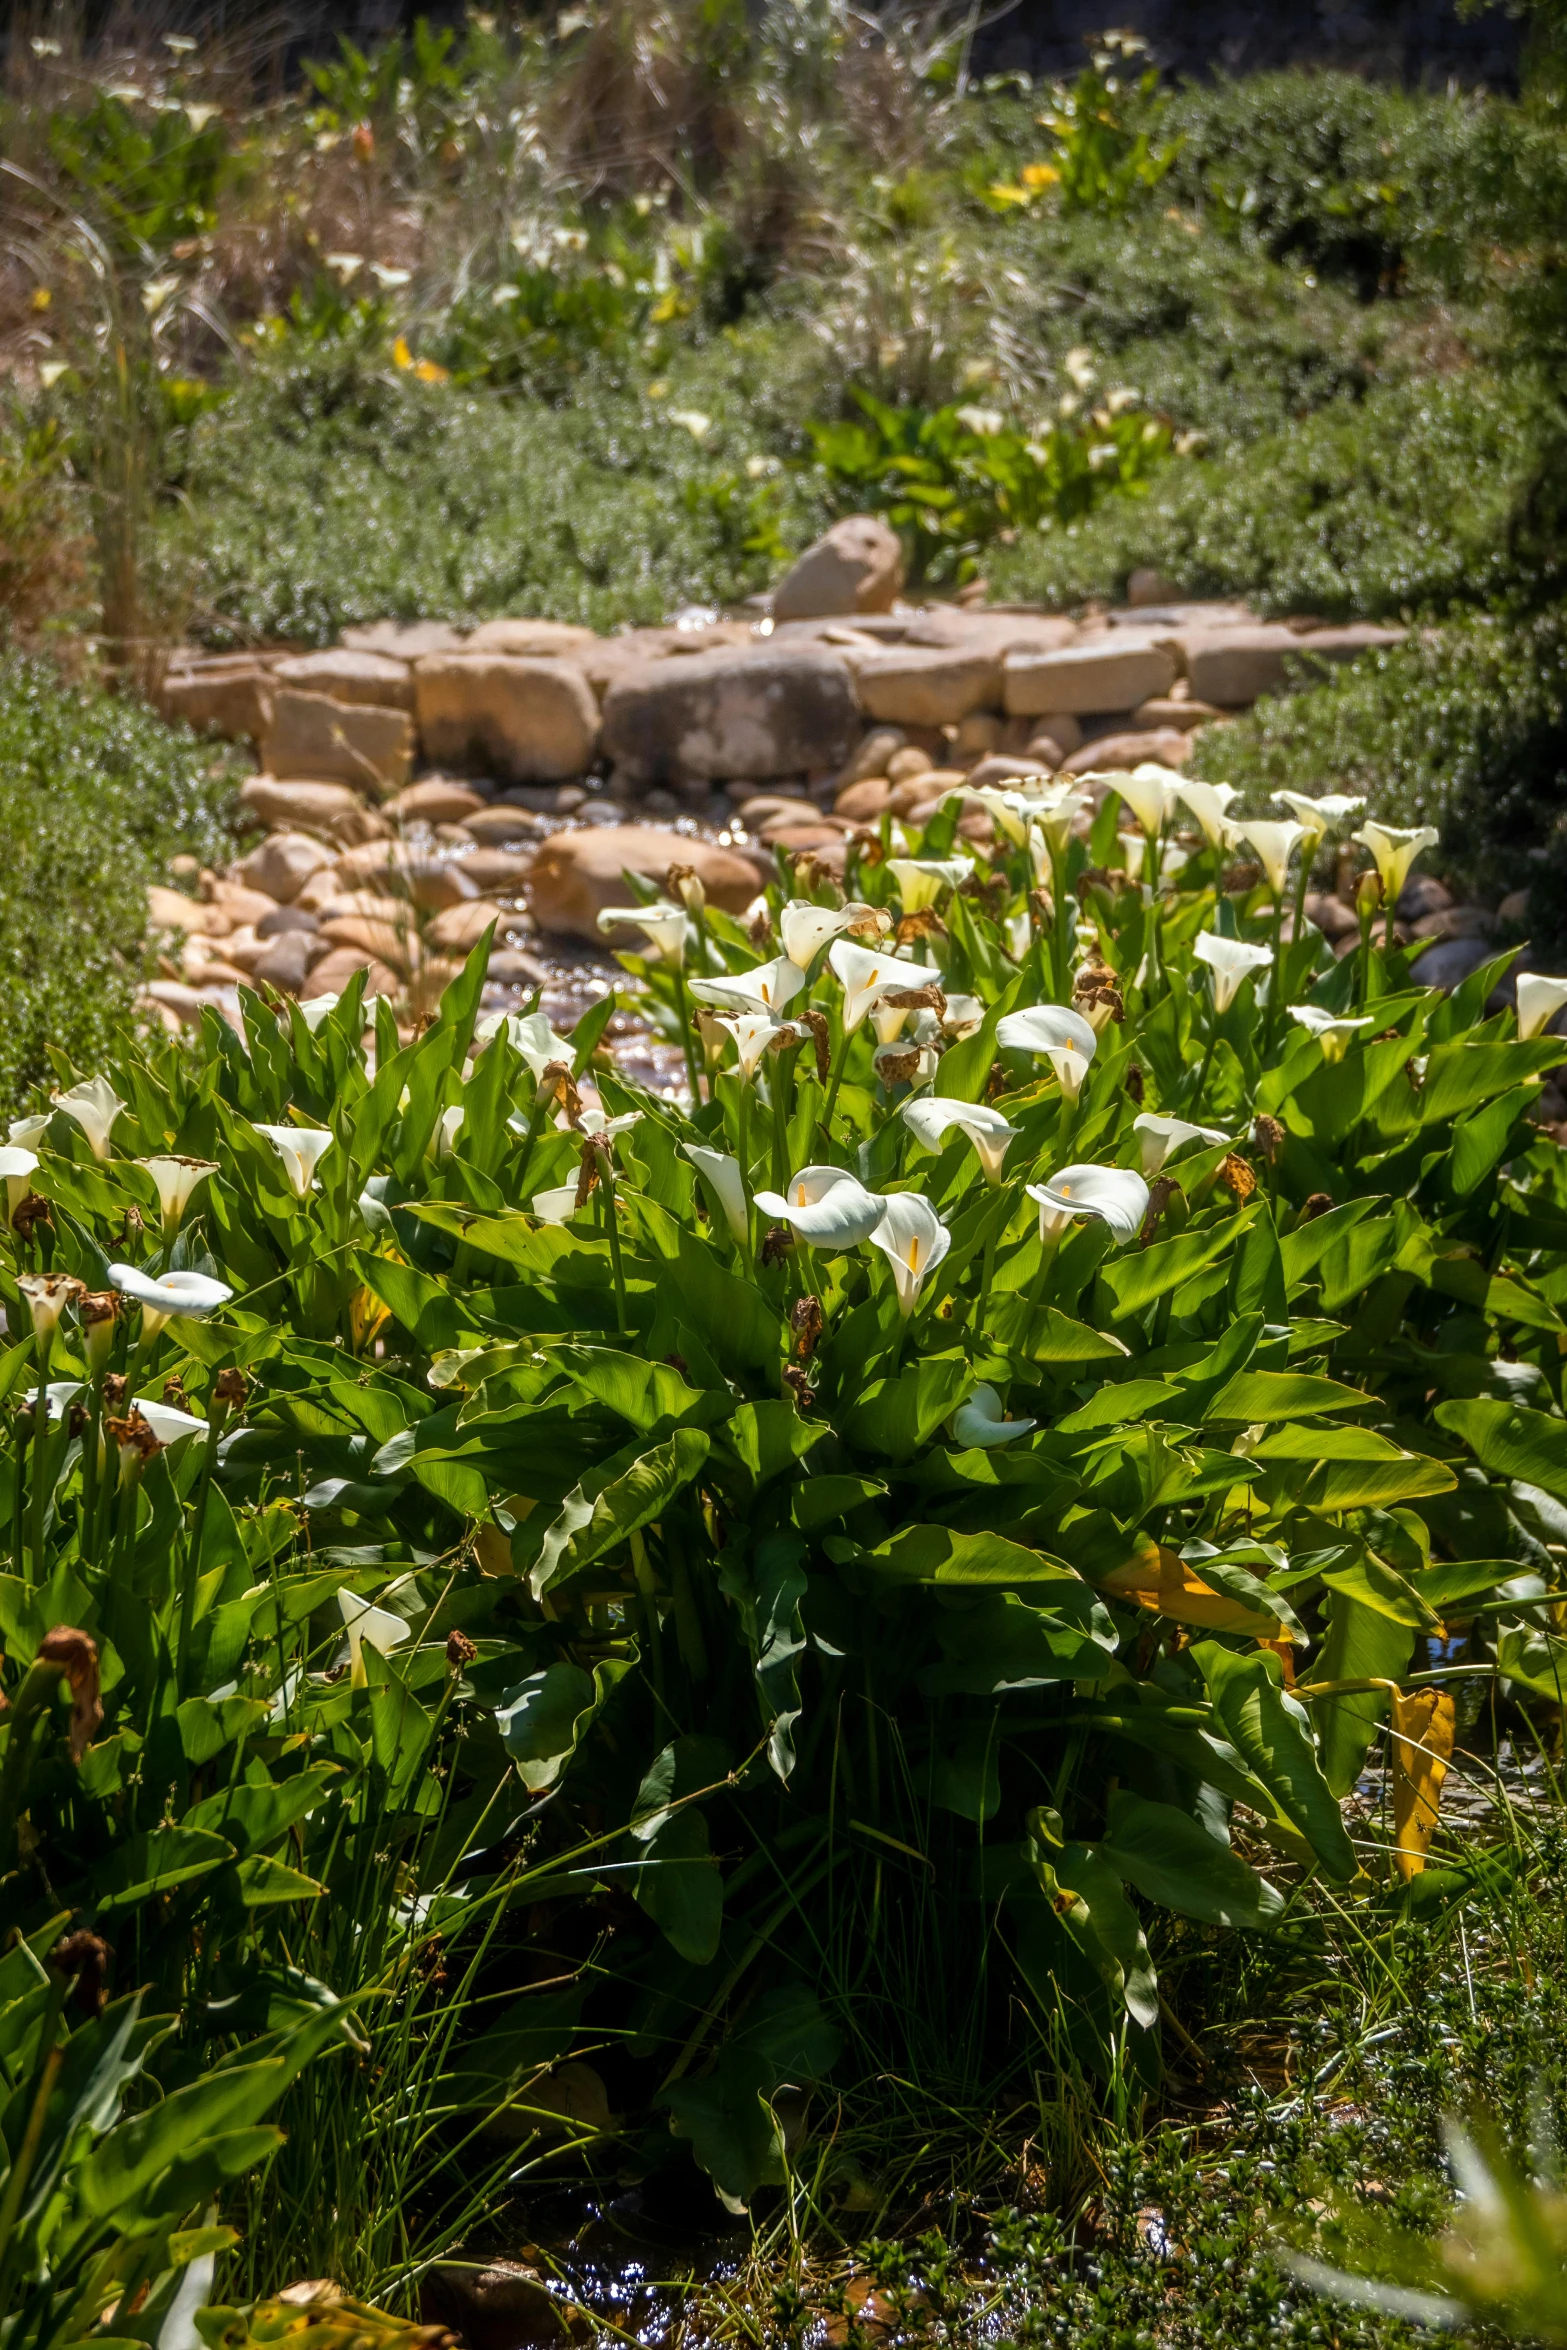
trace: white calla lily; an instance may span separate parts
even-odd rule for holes
[[[459,1102],[444,1107],[436,1123],[428,1149],[439,1165],[451,1159],[455,1152],[457,1138],[465,1119],[465,1106]]]
[[[886,870],[892,875],[905,915],[912,914],[934,907],[946,890],[958,887],[973,869],[966,859],[929,860],[901,858],[887,860]]]
[[[1368,820],[1351,838],[1370,850],[1383,886],[1384,900],[1391,919],[1415,858],[1425,849],[1438,845],[1440,834],[1434,827],[1396,828]]]
[[[639,928],[646,938],[652,957],[667,967],[681,968],[685,960],[689,918],[684,905],[674,906],[664,900],[641,907],[606,908],[597,917],[597,927],[604,933],[623,927]]]
[[[689,991],[697,1002],[743,1013],[777,1013],[799,993],[806,983],[804,970],[787,954],[738,974],[690,980]]]
[[[1349,816],[1365,806],[1365,795],[1328,793],[1316,799],[1280,788],[1272,795],[1275,803],[1284,806],[1308,835],[1312,845]]]
[[[1008,1445],[1031,1433],[1039,1423],[1033,1418],[1011,1420],[1006,1417],[998,1391],[990,1383],[981,1383],[953,1415],[950,1425],[954,1440],[963,1447],[990,1449]]]
[[[928,985],[934,976],[930,967],[900,955],[862,946],[846,938],[838,938],[829,950],[828,963],[844,989],[843,1023],[846,1032],[853,1032],[887,990]]]
[[[981,998],[966,994],[948,994],[940,1022],[941,1030],[949,1038],[959,1041],[976,1032],[984,1024],[985,1008]]]
[[[1295,849],[1308,838],[1306,828],[1294,821],[1249,819],[1226,825],[1227,838],[1232,846],[1249,846],[1261,864],[1275,901],[1281,901],[1286,891],[1288,866]]]
[[[950,1231],[927,1200],[917,1193],[897,1193],[886,1198],[882,1216],[868,1238],[886,1255],[892,1270],[900,1312],[906,1317],[912,1314],[925,1281],[943,1260],[951,1245]]]
[[[145,1420],[160,1444],[168,1446],[191,1434],[208,1435],[210,1422],[164,1402],[137,1396],[133,1407]]]
[[[535,1193],[529,1203],[529,1211],[547,1225],[563,1225],[577,1209],[578,1186],[575,1181],[563,1185],[546,1188]]]
[[[1133,1120],[1133,1130],[1139,1137],[1143,1176],[1150,1179],[1158,1175],[1168,1158],[1188,1142],[1199,1139],[1215,1145],[1228,1142],[1230,1138],[1220,1131],[1176,1117],[1144,1112]]]
[[[996,829],[1016,847],[1026,846],[1028,823],[1036,803],[1018,788],[998,785],[974,787],[960,785],[944,797],[979,805],[989,814]]]
[[[1197,937],[1192,950],[1196,959],[1207,965],[1211,972],[1215,1012],[1222,1013],[1229,1008],[1247,977],[1261,972],[1272,965],[1273,955],[1269,948],[1204,931]]]
[[[1139,1233],[1149,1205],[1149,1187],[1136,1172],[1089,1163],[1069,1165],[1041,1185],[1027,1185],[1027,1195],[1038,1205],[1040,1240],[1047,1244],[1060,1238],[1074,1220],[1085,1215],[1104,1222],[1118,1241],[1127,1242]]]
[[[778,919],[778,930],[785,957],[804,973],[822,947],[846,931],[874,930],[880,936],[891,928],[891,918],[882,910],[854,900],[838,908],[822,907],[808,901],[798,900],[785,904]]]
[[[216,1163],[180,1156],[161,1156],[137,1161],[138,1165],[151,1177],[159,1197],[162,1230],[166,1239],[172,1237],[179,1229],[193,1192],[208,1176],[219,1172]]]
[[[1225,832],[1228,806],[1240,795],[1238,787],[1225,784],[1215,785],[1182,776],[1175,788],[1178,799],[1196,819],[1211,846],[1221,849],[1225,844]]]
[[[763,1056],[776,1041],[802,1038],[807,1033],[797,1022],[775,1018],[770,1012],[750,1009],[730,1017],[719,1016],[717,1025],[732,1037],[736,1046],[741,1072],[748,1081],[754,1079]]]
[[[598,1102],[584,1102],[579,1109],[577,1123],[579,1131],[592,1135],[600,1135],[613,1139],[630,1130],[637,1124],[643,1113],[639,1108],[610,1116]]]
[[[1089,803],[1089,795],[1074,782],[1053,783],[1036,795],[1029,795],[1026,800],[1031,828],[1041,835],[1048,851],[1059,857],[1065,854],[1071,840],[1076,819]]]
[[[681,1145],[716,1201],[736,1242],[743,1248],[749,1246],[749,1215],[744,1182],[738,1160],[730,1154],[702,1145],[688,1142]]]
[[[1086,1060],[1092,1061],[1097,1048],[1097,1038],[1091,1025],[1082,1015],[1065,1006],[1045,1003],[1006,1014],[997,1025],[997,1044],[1003,1050],[1038,1055],[1060,1046],[1072,1046]]]
[[[352,1662],[351,1687],[367,1686],[367,1674],[363,1656],[363,1645],[367,1642],[384,1657],[411,1637],[411,1627],[405,1620],[341,1588],[337,1597],[346,1632]]]
[[[82,1128],[94,1157],[101,1161],[108,1159],[112,1128],[127,1105],[115,1094],[107,1079],[98,1077],[77,1084],[66,1091],[51,1096],[54,1107],[71,1118]]]
[[[31,1177],[41,1162],[33,1151],[16,1145],[0,1146],[0,1174],[7,1186],[7,1220],[12,1216],[31,1187]]]
[[[1518,975],[1516,1005],[1519,1040],[1529,1040],[1541,1034],[1555,1014],[1567,1003],[1567,979],[1529,972]]]
[[[172,1317],[202,1321],[232,1298],[233,1288],[215,1279],[192,1271],[172,1271],[153,1277],[128,1264],[109,1264],[108,1275],[112,1287],[142,1307],[142,1339],[145,1344],[157,1336]]]
[[[1297,1005],[1288,1007],[1288,1016],[1314,1037],[1321,1047],[1325,1062],[1336,1063],[1343,1059],[1350,1043],[1359,1031],[1373,1027],[1375,1023],[1371,1016],[1348,1017],[1337,1015],[1319,1006]]]
[[[257,1124],[254,1130],[269,1141],[282,1159],[292,1194],[299,1199],[307,1197],[314,1183],[316,1166],[336,1140],[331,1131],[281,1125]]]
[[[1005,1154],[1019,1130],[992,1106],[934,1096],[905,1103],[900,1111],[906,1125],[926,1149],[939,1152],[949,1132],[955,1127],[965,1134],[973,1146],[988,1183],[998,1186]]]
[[[477,1024],[475,1034],[482,1041],[488,1041],[504,1028],[508,1041],[525,1062],[536,1081],[550,1063],[561,1063],[570,1068],[573,1058],[573,1049],[569,1041],[555,1031],[547,1015],[540,1009],[525,1015],[502,1012],[485,1015]]]
[[[53,1113],[49,1111],[30,1115],[10,1122],[7,1129],[7,1139],[12,1146],[29,1149],[44,1137],[50,1124]]]
[[[81,1284],[70,1274],[56,1272],[21,1275],[16,1284],[28,1303],[34,1336],[46,1344],[52,1339],[64,1309],[81,1291]]]
[[[1154,762],[1143,762],[1130,771],[1120,770],[1092,774],[1083,778],[1084,784],[1099,782],[1115,792],[1136,819],[1147,839],[1157,839],[1174,814],[1182,780],[1179,773]]]
[[[792,1175],[784,1193],[768,1191],[755,1194],[755,1205],[777,1221],[787,1222],[800,1239],[832,1254],[855,1246],[872,1236],[886,1205],[884,1197],[868,1190],[857,1178],[841,1167],[813,1164]]]
[[[311,1034],[317,1033],[325,1020],[336,1008],[341,999],[340,993],[326,993],[299,1001],[297,1008]]]

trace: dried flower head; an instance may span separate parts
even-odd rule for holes
[[[213,1385],[213,1400],[217,1403],[234,1410],[243,1409],[248,1397],[248,1384],[242,1372],[231,1366],[219,1371]]]
[[[1305,1224],[1330,1211],[1334,1204],[1331,1195],[1324,1192],[1315,1192],[1307,1197],[1300,1208],[1299,1223]]]
[[[782,1374],[783,1382],[793,1397],[797,1410],[803,1415],[810,1409],[816,1398],[807,1373],[803,1368],[792,1364],[785,1367]]]
[[[933,1010],[939,1018],[944,1016],[947,1008],[947,997],[939,984],[932,982],[915,986],[884,990],[881,996],[881,1005],[905,1011]]]
[[[908,944],[925,937],[947,938],[948,931],[933,908],[927,907],[902,916],[896,926],[895,943],[900,946]]]
[[[765,1232],[759,1253],[759,1261],[764,1268],[770,1268],[784,1261],[794,1246],[794,1236],[789,1224],[774,1224]]]
[[[1124,1090],[1133,1101],[1139,1105],[1143,1103],[1145,1092],[1143,1073],[1140,1066],[1136,1064],[1129,1064],[1123,1080]]]
[[[102,2012],[104,2001],[104,1981],[109,1955],[108,1945],[96,1934],[80,1929],[62,1938],[49,1952],[47,1962],[50,1969],[74,1984],[76,2004],[88,2015],[95,2016]]]
[[[455,1672],[459,1672],[474,1661],[478,1653],[476,1645],[463,1631],[454,1628],[449,1634],[446,1643],[446,1655],[449,1666]]]
[[[187,1413],[190,1409],[190,1398],[181,1379],[174,1374],[165,1379],[162,1390],[162,1400],[165,1404]]]
[[[580,1096],[570,1066],[557,1060],[546,1063],[538,1079],[538,1099],[547,1106],[558,1098],[563,1108],[569,1125],[579,1127],[581,1107]]]
[[[1249,1163],[1234,1153],[1228,1153],[1217,1169],[1217,1178],[1231,1193],[1237,1205],[1244,1204],[1257,1190],[1257,1175]]]
[[[127,1391],[127,1378],[120,1374],[110,1374],[105,1377],[103,1384],[103,1402],[106,1408],[116,1407],[124,1401]]]
[[[794,1352],[801,1362],[809,1362],[815,1353],[824,1325],[824,1317],[819,1299],[814,1295],[805,1295],[796,1301],[791,1311],[791,1326],[794,1338]]]
[[[1276,1165],[1286,1140],[1286,1129],[1279,1120],[1266,1113],[1258,1113],[1253,1122],[1253,1141],[1270,1167]]]
[[[49,1202],[37,1191],[28,1191],[18,1203],[11,1215],[12,1228],[23,1243],[30,1244],[39,1228],[54,1229]]]
[[[1165,1211],[1173,1197],[1183,1191],[1180,1182],[1173,1176],[1158,1176],[1150,1186],[1149,1201],[1140,1232],[1140,1246],[1147,1247],[1155,1239]]]
[[[98,1646],[88,1633],[74,1627],[56,1626],[47,1633],[37,1652],[37,1662],[58,1667],[69,1686],[74,1698],[68,1744],[73,1762],[79,1764],[102,1721]]]
[[[818,1080],[824,1086],[828,1083],[830,1071],[830,1030],[825,1014],[815,1008],[792,1014],[796,1025],[808,1029],[813,1042]]]

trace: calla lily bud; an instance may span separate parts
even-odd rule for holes
[[[705,888],[695,868],[685,864],[671,863],[666,876],[666,888],[671,898],[678,898],[687,913],[697,915],[705,910],[706,902]]]
[[[107,1436],[118,1450],[118,1483],[121,1489],[138,1485],[148,1463],[164,1447],[140,1408],[135,1406],[126,1417],[110,1417],[105,1424]]]
[[[84,1285],[74,1277],[63,1273],[23,1275],[17,1285],[28,1301],[35,1337],[47,1344],[53,1337],[65,1307],[76,1298],[85,1295]]]
[[[111,1350],[121,1302],[118,1292],[112,1290],[104,1292],[85,1292],[78,1303],[78,1313],[84,1334],[86,1358],[89,1376],[95,1377],[102,1371]]]
[[[1368,920],[1374,915],[1384,895],[1382,879],[1375,867],[1365,869],[1359,877],[1356,887],[1356,909],[1362,921]]]

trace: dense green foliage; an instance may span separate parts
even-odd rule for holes
[[[367,1057],[360,993],[278,1014],[247,995],[243,1039],[211,1017],[195,1059],[168,1043],[126,1050],[27,1129],[6,1273],[8,1395],[52,1374],[49,1415],[13,1410],[0,1451],[7,1901],[40,1934],[68,1903],[177,2031],[158,2054],[165,2091],[312,2015],[336,2044],[277,2104],[289,2142],[256,2195],[249,2289],[328,2261],[353,2286],[400,2290],[509,2177],[552,2162],[698,2163],[736,2204],[795,2176],[828,2201],[874,2170],[889,2069],[917,2144],[1037,2074],[1100,2085],[1127,2118],[1160,2077],[1162,2016],[1203,1989],[1186,1936],[1313,1934],[1347,1907],[1372,1938],[1471,1897],[1488,1865],[1471,1838],[1445,1844],[1417,1740],[1452,1738],[1450,1684],[1502,1677],[1515,1705],[1555,1700],[1565,1651],[1541,1596],[1562,1523],[1563,1156],[1527,1119],[1559,1043],[1537,1032],[1557,995],[1487,1012],[1507,957],[1442,998],[1367,906],[1359,951],[1336,962],[1311,927],[1281,941],[1291,839],[1253,838],[1275,881],[1236,881],[1212,795],[1152,768],[1118,778],[1088,843],[1069,837],[1075,793],[998,797],[999,857],[963,848],[953,806],[849,875],[861,899],[769,897],[776,958],[701,904],[628,908],[635,991],[706,1066],[684,1106],[628,1085],[598,1053],[610,999],[561,1039],[538,1012],[475,1033],[483,949],[411,1043],[381,1006]],[[63,1623],[95,1644],[87,1720],[24,1697]],[[1341,1816],[1392,1702],[1391,1821]],[[810,2085],[837,2120],[818,2142],[777,2118]],[[1183,794],[1212,844],[1164,862]]]
[[[51,663],[12,656],[0,663],[0,834],[7,846],[0,878],[0,966],[8,1012],[0,1048],[0,1100],[13,1106],[50,1071],[50,1047],[77,1061],[100,1057],[122,1028],[144,973],[147,882],[164,877],[170,855],[179,849],[221,861],[228,845],[224,816],[233,788],[227,757],[160,723],[140,704],[64,684]]]

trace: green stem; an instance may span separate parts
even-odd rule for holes
[[[993,1225],[985,1243],[979,1287],[975,1300],[972,1326],[977,1336],[982,1328],[982,1317],[992,1286],[999,1233],[999,1225]]]
[[[535,1097],[522,1140],[522,1147],[516,1181],[520,1198],[533,1150],[545,1115],[546,1103],[536,1081]]]
[[[50,1337],[40,1330],[37,1340],[37,1392],[34,1408],[34,1431],[32,1443],[31,1530],[31,1551],[34,1583],[40,1586],[47,1580],[44,1555],[44,1530],[46,1498],[48,1411],[48,1376],[51,1347]]]
[[[830,1138],[831,1121],[842,1079],[851,1031],[845,1026],[843,1030],[830,1073],[828,1092],[821,1119],[822,1131]]]
[[[1191,1103],[1191,1115],[1194,1120],[1200,1108],[1204,1090],[1210,1070],[1219,1033],[1218,1015],[1215,1011],[1211,1017],[1209,1034],[1203,1059],[1199,1070]]]
[[[28,1451],[31,1440],[29,1429],[35,1422],[35,1414],[17,1415],[17,1444],[14,1471],[12,1538],[11,1546],[13,1570],[19,1578],[25,1578],[26,1571],[24,1546],[25,1542]]]
[[[673,979],[682,1049],[694,1107],[702,1102],[702,1095],[692,1033],[690,999],[682,965],[674,968]]]
[[[181,1586],[176,1661],[177,1686],[184,1691],[199,1576],[204,1523],[217,1447],[227,1415],[227,1406],[221,1402],[209,1404],[209,1422],[188,1539]]]
[[[1066,883],[1065,857],[1052,844],[1050,851],[1054,924],[1052,942],[1052,956],[1055,1000],[1063,1004],[1069,1001],[1069,967],[1070,959]]]
[[[1283,906],[1282,893],[1275,894],[1271,933],[1272,963],[1269,975],[1268,997],[1265,1010],[1261,1059],[1264,1066],[1268,1063],[1273,1045],[1282,980],[1280,967]]]
[[[605,1197],[608,1236],[616,1301],[617,1332],[622,1337],[627,1335],[629,1325],[618,1221],[616,1186],[606,1156],[601,1162],[601,1181]]]

